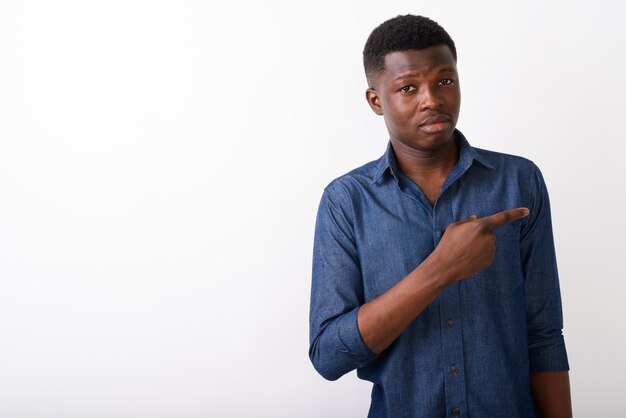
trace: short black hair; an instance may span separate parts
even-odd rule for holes
[[[364,68],[369,86],[373,88],[373,82],[376,75],[385,70],[385,56],[389,53],[398,51],[419,50],[439,45],[447,45],[456,61],[457,57],[455,45],[448,33],[436,22],[426,17],[408,14],[398,16],[384,22],[372,31],[366,42],[363,53]]]

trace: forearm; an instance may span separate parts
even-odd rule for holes
[[[572,411],[569,378],[569,374],[566,370],[562,372],[531,372],[530,375],[531,386],[534,399],[542,418],[572,418]]]
[[[448,285],[448,281],[443,273],[439,262],[431,256],[389,290],[378,297],[362,305],[358,312],[357,319],[359,331],[366,346],[373,352],[377,354],[386,349],[406,328],[437,296]]]

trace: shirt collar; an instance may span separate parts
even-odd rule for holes
[[[455,129],[454,136],[459,146],[459,159],[458,164],[462,166],[465,169],[469,168],[474,160],[488,168],[493,169],[494,166],[487,156],[478,152],[476,149],[471,146],[463,134],[459,130]],[[387,145],[387,149],[383,155],[378,161],[371,183],[373,184],[379,181],[382,176],[389,170],[392,176],[397,180],[399,171],[394,153],[391,144],[390,140]]]

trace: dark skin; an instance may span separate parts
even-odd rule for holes
[[[372,109],[377,115],[383,115],[390,135],[391,142],[400,170],[417,184],[424,192],[433,205],[447,176],[458,160],[458,150],[452,137],[458,118],[461,99],[455,60],[447,46],[439,46],[419,51],[394,52],[387,55],[385,61],[386,69],[376,77],[375,88],[371,88],[366,91],[366,98]]]
[[[385,56],[385,69],[374,77],[373,84],[366,92],[366,99],[374,112],[384,117],[390,136],[391,145],[400,170],[420,187],[433,206],[447,176],[458,160],[458,150],[453,135],[460,109],[460,91],[455,59],[447,46],[441,45],[425,49],[393,52]],[[528,208],[516,208],[481,218],[474,216],[448,225],[442,239],[430,256],[388,291],[361,306],[357,318],[359,330],[366,345],[375,353],[383,352],[405,329],[447,286],[473,275],[491,264],[495,250],[495,236],[492,229],[528,215]],[[530,376],[533,396],[543,418],[571,418],[572,414],[568,372],[532,372]]]

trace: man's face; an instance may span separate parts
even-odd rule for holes
[[[385,58],[385,70],[377,76],[374,87],[367,90],[366,95],[368,102],[376,114],[383,115],[393,144],[408,152],[431,152],[440,149],[452,140],[452,134],[457,122],[460,108],[460,91],[456,63],[449,48],[445,44],[421,50],[411,50],[388,53]]]

